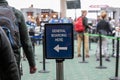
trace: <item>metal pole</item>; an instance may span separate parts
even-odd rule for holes
[[[114,54],[115,48],[114,50],[115,46],[115,40],[113,38],[112,43],[112,57],[114,57],[114,56],[115,52]]]
[[[115,77],[118,77],[119,63],[119,38],[117,38],[117,53],[116,57],[117,55],[116,60],[116,70]]]
[[[49,73],[49,71],[46,71],[45,64],[45,40],[43,35],[43,70],[39,71],[41,73]]]
[[[56,60],[56,80],[64,80],[64,74],[63,65],[63,61],[65,60]]]
[[[117,38],[117,46],[116,55],[117,53],[116,58],[116,64],[115,73],[115,77],[109,79],[112,80],[120,80],[120,77],[118,77],[119,67],[119,38]]]
[[[100,37],[100,42],[99,47],[100,49],[99,48],[100,52],[100,66],[102,66],[102,38],[100,33],[99,39]]]
[[[100,54],[99,52],[100,56],[99,55],[100,59],[100,65],[97,67],[95,68],[100,69],[106,69],[106,67],[102,66],[102,40],[101,33],[99,33],[99,48],[100,52],[99,50]]]
[[[43,38],[43,69],[45,72],[45,46],[44,35]]]
[[[74,1],[74,5],[75,11],[75,22],[77,17],[76,14],[76,1]]]
[[[85,60],[85,38],[83,33],[83,63]]]
[[[82,36],[83,34],[83,49],[82,47],[83,51],[82,49],[83,53],[82,62],[79,63],[87,63],[89,62],[85,61],[85,37],[83,32]]]

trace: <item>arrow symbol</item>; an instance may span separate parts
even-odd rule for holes
[[[54,50],[58,52],[61,50],[67,50],[69,48],[65,47],[61,47],[58,45],[54,47]]]

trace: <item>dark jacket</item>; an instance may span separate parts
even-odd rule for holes
[[[89,25],[88,24],[88,19],[89,18],[85,17],[83,19],[83,24],[85,28],[85,32],[88,32]]]
[[[28,31],[27,27],[25,23],[24,17],[21,11],[17,10],[18,9],[13,8],[13,10],[17,20],[16,21],[17,26],[18,24],[20,35],[20,41],[22,45],[24,51],[29,63],[30,67],[34,67],[35,66],[35,62],[33,49],[31,41],[29,37]],[[16,50],[13,50],[15,54],[16,60],[18,64],[19,67],[20,65],[20,55],[21,57],[20,52],[20,48]],[[0,6],[1,5],[7,6],[8,4],[6,0],[1,0],[0,2]]]
[[[112,30],[110,25],[108,21],[107,23],[107,21],[103,19],[104,20],[100,20],[97,25],[97,32],[100,33],[102,31],[104,31],[108,34],[112,33]]]
[[[4,32],[1,28],[0,26],[0,80],[20,80],[19,75],[19,73],[16,61],[15,57],[10,44],[7,37]]]

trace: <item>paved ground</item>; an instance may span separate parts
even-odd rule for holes
[[[115,61],[116,59],[112,57],[110,58],[111,62],[106,62],[104,58],[103,59],[103,66],[108,67],[105,69],[97,69],[95,68],[99,66],[99,61],[96,61],[95,54],[96,47],[96,43],[91,43],[90,56],[91,57],[86,59],[86,61],[89,63],[78,63],[82,61],[82,58],[78,58],[77,56],[76,49],[76,43],[74,44],[75,48],[74,57],[75,58],[66,60],[63,62],[64,70],[64,80],[109,80],[110,77],[114,77],[115,75]],[[23,73],[22,80],[56,80],[56,61],[52,59],[51,60],[49,59],[46,60],[46,65],[45,70],[50,72],[48,73],[39,73],[39,71],[43,70],[43,64],[39,62],[43,61],[42,60],[42,45],[38,46],[37,45],[35,51],[36,53],[36,62],[38,70],[37,71],[35,74],[29,74],[29,67],[27,63],[27,61],[22,61],[23,69]],[[109,51],[107,51],[111,54],[112,53],[111,46],[111,40],[109,46]]]

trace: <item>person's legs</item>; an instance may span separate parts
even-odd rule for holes
[[[78,57],[81,57],[81,48],[82,36],[81,34],[77,33],[77,49]]]
[[[117,53],[117,40],[115,40],[115,46],[114,44],[115,48],[114,46],[114,52],[113,57],[116,57]],[[120,45],[120,42],[119,43]],[[119,55],[120,57],[120,54]]]
[[[104,38],[102,44],[102,49],[105,56],[105,60],[107,61],[111,61],[109,59],[110,55],[108,51],[108,43],[106,38]]]
[[[16,60],[19,71],[20,79],[21,80],[21,71],[20,64],[21,58],[20,51],[14,51],[14,53]]]
[[[100,59],[99,55],[100,57],[100,51],[99,47],[100,43],[98,39],[97,45],[96,52],[95,54],[97,59],[95,60],[99,61]]]
[[[85,44],[85,53],[86,57],[89,57],[89,36],[86,35],[84,36],[85,40],[84,38],[85,42],[84,40]]]

